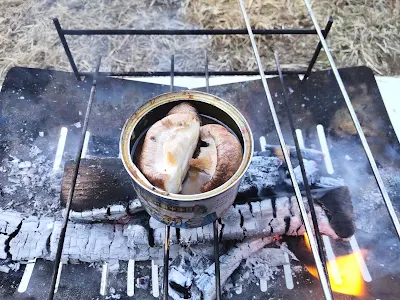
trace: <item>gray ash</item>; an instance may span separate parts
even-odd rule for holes
[[[43,152],[36,146],[32,146],[29,151],[29,160],[23,160],[15,156],[11,156],[7,159],[2,160],[0,170],[4,176],[5,180],[0,183],[0,187],[2,192],[0,200],[3,208],[12,209],[29,214],[41,216],[53,215],[60,209],[59,202],[61,187],[62,170],[53,171],[53,164],[46,156],[41,154]]]
[[[282,165],[282,161],[278,157],[258,156],[253,156],[251,164],[244,177],[239,188],[238,198],[242,197],[246,199],[247,198],[256,198],[260,191],[273,188],[282,181],[282,178],[279,167]]]

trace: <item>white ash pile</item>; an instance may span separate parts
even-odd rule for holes
[[[129,200],[128,206],[121,204],[111,204],[106,207],[102,208],[96,208],[80,212],[71,210],[70,215],[70,220],[72,221],[84,223],[89,223],[101,221],[109,221],[111,222],[116,221],[119,223],[124,223],[128,222],[131,217],[136,214],[140,212],[144,211],[143,207],[138,199]],[[65,209],[63,209],[63,214],[65,217]]]
[[[221,287],[228,293],[241,293],[243,286],[252,282],[257,284],[261,280],[269,281],[274,278],[274,274],[278,271],[278,267],[290,263],[285,259],[284,248],[266,248],[266,246],[274,243],[274,238],[263,238],[261,239],[248,239],[228,249],[225,253],[220,256],[220,271]],[[201,300],[199,299],[210,300],[215,299],[216,295],[215,276],[215,266],[213,260],[213,252],[212,248],[204,248],[208,251],[199,251],[201,247],[191,246],[184,252],[180,252],[169,266],[169,295],[175,300],[188,299]]]
[[[125,261],[131,259],[139,260],[160,259],[162,255],[162,247],[164,240],[165,225],[150,218],[150,228],[139,218],[134,218],[127,224],[98,223],[90,224],[77,223],[69,222],[67,229],[63,251],[63,261],[77,261],[90,262],[102,260],[116,259]],[[302,235],[304,231],[296,201],[288,196],[275,199],[268,199],[247,204],[232,206],[223,218],[219,227],[221,241],[242,242],[249,239],[260,239],[278,235]],[[14,217],[10,217],[10,212],[0,212],[0,217],[6,229],[3,241],[3,251],[9,245],[8,253],[13,260],[27,260],[38,258],[53,260],[55,256],[62,223],[50,217],[42,217],[28,216],[16,213]],[[197,244],[201,247],[213,241],[213,233],[211,224],[203,227],[188,229],[179,229],[179,236],[175,229],[171,230],[172,252],[181,248]],[[325,234],[333,238],[349,238],[354,232],[352,220],[340,217],[341,222],[339,226],[334,224],[335,214],[329,221],[323,208],[316,203],[315,207],[321,233]],[[154,246],[150,245],[150,240],[154,240]],[[50,248],[46,245],[50,240]],[[328,198],[324,201],[333,201]]]
[[[20,225],[23,218],[22,214],[17,212],[7,211],[0,211],[0,259],[7,259],[8,255],[6,248],[9,244],[12,235],[19,230]]]
[[[17,157],[13,156],[1,163],[0,172],[7,176],[7,181],[2,188],[3,208],[20,210],[27,214],[43,216],[53,216],[60,207],[59,202],[61,187],[61,183],[62,171],[53,171],[53,164],[46,156],[41,154],[43,152],[36,146],[31,146],[29,153],[30,160],[22,160]]]

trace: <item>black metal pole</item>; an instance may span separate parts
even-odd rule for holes
[[[163,289],[164,293],[163,298],[164,300],[168,300],[168,292],[169,284],[168,280],[169,268],[169,259],[170,237],[170,226],[166,225],[165,231],[164,252],[164,263],[163,270],[164,268],[163,281]],[[174,55],[171,55],[171,63],[170,76],[171,80],[170,87],[170,91],[173,92],[174,88]]]
[[[60,39],[65,51],[70,64],[73,71],[78,81],[82,81],[81,80],[79,73],[79,72],[75,63],[71,52],[69,48],[68,44],[65,37],[65,31],[62,29],[58,19],[54,17],[53,22],[54,24],[58,33]]]
[[[123,77],[127,76],[136,77],[153,77],[170,76],[170,71],[158,71],[154,72],[150,71],[133,71],[131,72],[99,72],[99,76],[103,77],[106,76],[114,76]],[[260,73],[257,71],[209,71],[209,76],[259,76]],[[175,77],[205,77],[205,71],[186,71],[188,72],[181,71],[177,71],[173,73]],[[281,72],[285,75],[292,75],[305,74],[306,70],[284,70]],[[278,75],[278,73],[275,69],[270,71],[264,71],[265,75]],[[82,76],[89,76],[93,74],[92,72],[80,72],[79,75]]]
[[[305,80],[310,76],[313,66],[314,66],[317,59],[322,48],[322,46],[321,42],[319,42],[311,60],[308,66],[308,68],[304,75],[303,80]],[[333,18],[330,17],[323,32],[323,35],[326,39],[327,35],[328,35],[333,23]]]
[[[173,92],[174,90],[174,75],[175,77],[174,68],[174,55],[171,55],[171,63],[170,80],[170,91]]]
[[[67,29],[63,30],[65,35],[232,35],[247,35],[247,29],[182,29],[170,30],[158,29],[148,30],[126,29],[84,29],[80,30]],[[293,34],[297,35],[310,34],[317,34],[316,29],[253,29],[254,34],[268,35],[269,34]]]
[[[288,102],[288,97],[282,73],[281,72],[278,54],[274,52],[276,65],[279,75],[281,87],[283,91],[284,105],[287,115],[298,158],[302,176],[303,180],[304,187],[306,191],[306,195],[308,202],[311,217],[317,242],[319,255],[320,255],[324,271],[327,278],[329,279],[326,262],[323,243],[320,231],[319,230],[314,204],[309,185],[304,164],[303,158],[297,136],[295,130],[293,116],[290,109]],[[328,286],[331,294],[332,294],[331,287],[328,279]],[[309,237],[310,240],[313,237]]]
[[[206,49],[205,52],[205,71],[206,87],[206,92],[209,93],[209,77],[208,60],[208,53]]]
[[[85,115],[80,139],[78,146],[78,151],[75,158],[74,165],[74,170],[69,190],[66,207],[65,211],[66,211],[61,230],[56,254],[54,264],[52,278],[51,287],[48,298],[49,300],[53,300],[58,273],[65,238],[71,207],[73,197],[79,169],[83,147],[84,142],[87,129],[89,121],[91,110],[94,100],[95,93],[97,81],[97,74],[99,70],[101,62],[101,58],[98,58],[96,65],[96,69],[94,75],[91,89]]]
[[[216,296],[216,300],[220,300],[222,295],[221,294],[220,270],[219,251],[219,245],[218,224],[218,220],[213,221],[213,234],[214,256],[215,274]],[[208,54],[206,49],[205,54],[205,70],[206,88],[206,92],[209,93],[209,81],[208,60]]]
[[[169,265],[169,256],[170,236],[170,226],[166,224],[165,231],[164,251],[164,264],[163,269],[164,267],[163,282],[163,293],[164,291],[163,298],[164,300],[168,300],[169,296],[168,295],[169,281],[168,283]]]
[[[216,300],[220,300],[222,296],[221,291],[220,267],[219,254],[219,246],[218,225],[218,220],[213,221],[213,230],[214,238],[213,242],[214,246],[214,254],[215,274],[216,294]]]

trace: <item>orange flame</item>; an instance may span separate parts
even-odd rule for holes
[[[357,260],[357,256],[362,256],[363,258],[367,252],[363,250],[359,250],[351,254],[339,257],[336,257],[335,261],[336,263],[329,261],[327,263],[327,268],[332,291],[343,294],[356,296],[361,297],[365,296],[365,286],[363,278],[361,273],[359,267]],[[313,266],[306,266],[306,268],[310,274],[317,278],[318,278],[318,274],[317,269]],[[311,250],[307,235],[304,233],[305,240],[308,247],[311,252]]]

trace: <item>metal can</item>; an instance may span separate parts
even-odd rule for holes
[[[133,181],[133,185],[138,197],[146,211],[157,220],[171,226],[183,228],[192,228],[206,225],[221,217],[233,203],[237,195],[240,182],[251,161],[254,148],[254,142],[250,127],[242,114],[233,106],[227,102],[213,95],[197,91],[180,91],[160,95],[150,100],[136,111],[126,122],[123,128],[120,141],[120,152],[123,164]],[[195,106],[201,116],[207,116],[216,122],[221,123],[237,136],[243,148],[243,160],[238,170],[227,182],[215,189],[204,193],[192,195],[172,194],[153,186],[145,177],[135,164],[132,155],[139,141],[153,124],[165,116],[173,106],[183,101],[188,102]]]

